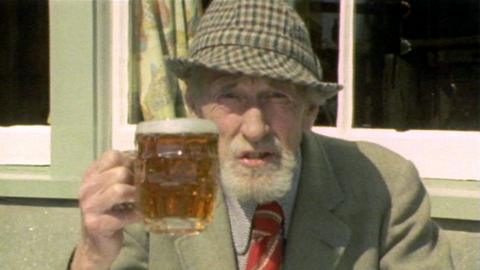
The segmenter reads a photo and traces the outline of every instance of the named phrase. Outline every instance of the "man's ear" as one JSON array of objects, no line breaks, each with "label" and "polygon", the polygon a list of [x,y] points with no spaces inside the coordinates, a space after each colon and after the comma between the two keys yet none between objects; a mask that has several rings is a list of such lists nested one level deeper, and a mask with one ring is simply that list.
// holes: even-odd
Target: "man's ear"
[{"label": "man's ear", "polygon": [[303,130],[306,131],[310,131],[313,126],[314,126],[315,122],[317,116],[319,111],[319,105],[309,104],[305,112],[304,120],[303,125]]}]

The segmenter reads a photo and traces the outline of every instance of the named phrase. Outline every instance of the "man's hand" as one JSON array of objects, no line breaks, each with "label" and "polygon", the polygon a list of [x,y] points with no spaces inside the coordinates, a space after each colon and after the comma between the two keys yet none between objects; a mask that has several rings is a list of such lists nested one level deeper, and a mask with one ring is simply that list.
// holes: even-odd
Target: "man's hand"
[{"label": "man's hand", "polygon": [[92,164],[85,174],[80,190],[79,199],[80,208],[82,215],[82,239],[76,249],[72,265],[72,269],[108,269],[118,255],[120,251],[123,239],[123,228],[127,225],[139,220],[140,216],[133,208],[135,201],[135,193],[136,189],[133,185],[133,158],[121,152],[115,151],[110,151],[105,153],[102,157]]}]

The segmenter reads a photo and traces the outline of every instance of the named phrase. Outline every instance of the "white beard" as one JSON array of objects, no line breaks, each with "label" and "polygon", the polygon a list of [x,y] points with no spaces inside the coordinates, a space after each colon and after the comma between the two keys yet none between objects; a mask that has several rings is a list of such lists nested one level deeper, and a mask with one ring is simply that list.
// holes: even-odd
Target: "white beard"
[{"label": "white beard", "polygon": [[228,193],[241,201],[253,201],[259,204],[280,199],[291,189],[295,169],[297,162],[293,153],[282,146],[278,139],[274,138],[262,144],[264,146],[266,144],[280,153],[281,157],[279,161],[274,163],[270,163],[264,166],[256,168],[247,167],[239,163],[235,158],[236,154],[246,149],[252,150],[251,144],[240,136],[231,143],[228,155],[221,163],[221,176],[223,187]]}]

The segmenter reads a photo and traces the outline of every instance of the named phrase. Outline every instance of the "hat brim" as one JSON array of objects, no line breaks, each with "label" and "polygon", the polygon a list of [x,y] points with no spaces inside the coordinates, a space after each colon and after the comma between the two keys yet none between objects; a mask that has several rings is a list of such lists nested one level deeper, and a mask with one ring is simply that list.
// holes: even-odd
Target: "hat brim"
[{"label": "hat brim", "polygon": [[336,83],[324,82],[317,79],[312,72],[295,60],[282,54],[279,54],[273,51],[245,46],[230,45],[226,46],[217,46],[214,48],[207,48],[197,52],[193,57],[185,58],[169,58],[166,62],[168,69],[181,79],[185,79],[189,77],[194,68],[202,67],[222,72],[231,73],[238,73],[246,75],[264,77],[272,79],[291,82],[322,93],[323,98],[327,99],[335,95],[338,91],[342,89],[342,86]]}]

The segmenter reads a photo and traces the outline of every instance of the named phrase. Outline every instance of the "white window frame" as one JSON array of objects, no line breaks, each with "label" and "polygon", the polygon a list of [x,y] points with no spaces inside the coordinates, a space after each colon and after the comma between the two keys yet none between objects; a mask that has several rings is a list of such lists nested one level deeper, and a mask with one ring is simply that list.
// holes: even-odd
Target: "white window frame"
[{"label": "white window frame", "polygon": [[[103,44],[108,44],[104,37],[105,30],[111,31],[110,25],[105,24],[104,7],[100,4],[108,2],[89,0],[87,1],[49,1],[49,10],[50,78],[50,126],[16,126],[0,129],[0,155],[4,162],[0,167],[0,197],[74,199],[78,197],[78,189],[85,170],[105,147],[103,124],[109,116],[103,105],[105,99],[102,85],[104,72],[103,61]],[[33,165],[49,165],[47,166],[31,166]]]},{"label": "white window frame", "polygon": [[120,1],[112,1],[111,6],[112,32],[112,42],[111,46],[112,58],[111,56],[112,66],[111,82],[112,90],[112,148],[119,150],[129,150],[134,149],[134,141],[135,125],[128,124],[128,112],[129,106],[128,102],[129,78],[129,56],[130,52],[129,27],[129,0],[122,0]]},{"label": "white window frame", "polygon": [[377,129],[353,128],[353,107],[354,71],[355,31],[354,27],[355,13],[355,1],[340,1],[340,5],[339,62],[338,73],[339,83],[345,87],[338,95],[338,106],[337,123],[335,128],[314,127],[314,131],[319,133],[350,140],[363,140],[378,143],[402,155],[415,163],[422,178],[454,179],[469,180],[480,180],[480,132],[468,131],[415,130],[402,132],[391,129]]}]

